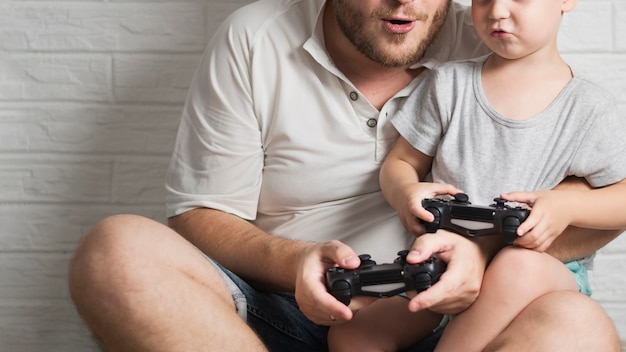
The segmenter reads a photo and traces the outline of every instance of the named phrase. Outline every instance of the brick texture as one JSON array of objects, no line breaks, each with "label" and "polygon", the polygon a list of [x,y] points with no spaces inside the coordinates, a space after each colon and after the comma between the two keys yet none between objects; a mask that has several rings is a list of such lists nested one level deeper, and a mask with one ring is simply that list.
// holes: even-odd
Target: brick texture
[{"label": "brick texture", "polygon": [[[251,0],[5,0],[0,3],[0,346],[7,351],[98,351],[69,301],[65,278],[68,259],[81,236],[99,219],[117,213],[135,213],[165,222],[163,181],[187,87],[207,40],[228,13]],[[626,107],[626,0],[581,0],[577,9],[565,17],[559,45],[576,72],[588,76],[616,94],[622,113]],[[594,296],[607,310],[615,322],[622,337],[626,341],[626,263],[626,238],[620,238],[599,252],[593,277]]]}]

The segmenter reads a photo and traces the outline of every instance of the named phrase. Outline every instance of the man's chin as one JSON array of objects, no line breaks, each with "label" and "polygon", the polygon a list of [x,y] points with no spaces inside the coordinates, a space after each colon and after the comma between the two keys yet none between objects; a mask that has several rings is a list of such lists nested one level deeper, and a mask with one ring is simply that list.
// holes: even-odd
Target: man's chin
[{"label": "man's chin", "polygon": [[386,67],[402,67],[409,66],[417,62],[423,57],[427,47],[426,45],[427,41],[421,41],[413,35],[414,36],[395,36],[378,43],[375,49],[367,56],[374,61]]},{"label": "man's chin", "polygon": [[383,50],[379,50],[376,55],[368,56],[371,60],[385,67],[393,68],[396,67],[404,67],[409,66],[420,60],[423,56],[423,51],[416,52],[415,50],[409,51],[405,47],[401,46],[396,46],[392,47],[388,47]]}]

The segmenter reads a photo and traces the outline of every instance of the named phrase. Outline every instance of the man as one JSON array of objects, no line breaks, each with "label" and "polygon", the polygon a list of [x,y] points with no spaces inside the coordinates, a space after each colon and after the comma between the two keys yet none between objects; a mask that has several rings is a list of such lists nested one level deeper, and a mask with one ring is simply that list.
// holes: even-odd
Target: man
[{"label": "man", "polygon": [[[109,218],[96,225],[80,244],[70,267],[70,287],[76,306],[96,336],[108,349],[140,351],[326,351],[327,326],[350,320],[355,309],[368,309],[364,300],[355,298],[348,308],[327,293],[322,278],[330,266],[358,267],[358,253],[369,253],[378,261],[385,262],[413,242],[381,195],[378,180],[378,169],[397,134],[387,121],[415,86],[421,71],[441,61],[474,56],[484,53],[473,33],[466,12],[446,1],[338,0],[274,0],[255,3],[236,12],[219,29],[208,48],[191,85],[167,179],[168,213],[172,229],[136,216],[122,215]],[[547,296],[528,306],[504,333],[491,343],[492,349],[551,350],[603,340],[618,347],[617,336],[610,320],[598,305],[580,295]],[[448,270],[437,285],[415,297],[411,303],[417,314],[461,312],[476,299],[488,260],[501,246],[493,241],[476,242],[442,231],[435,236],[421,236],[412,248],[447,252]],[[580,231],[564,234],[551,251],[563,260],[590,254],[618,234],[590,234]],[[583,321],[594,320],[592,332]]]}]

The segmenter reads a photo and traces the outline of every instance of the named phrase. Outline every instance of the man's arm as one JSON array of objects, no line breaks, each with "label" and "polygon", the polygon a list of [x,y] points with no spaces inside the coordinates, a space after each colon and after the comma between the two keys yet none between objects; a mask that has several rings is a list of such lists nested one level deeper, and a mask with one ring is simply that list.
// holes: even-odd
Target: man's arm
[{"label": "man's arm", "polygon": [[[588,229],[569,226],[552,244],[546,252],[558,259],[564,262],[584,257],[590,255],[610,242],[622,233],[626,229],[614,230],[602,230]],[[558,185],[555,189],[591,189],[591,186],[581,178],[569,177]]]},{"label": "man's arm", "polygon": [[579,259],[592,254],[599,249],[603,247],[624,232],[624,230],[597,230],[587,229],[569,226],[566,231],[555,240],[546,252],[563,262]]},{"label": "man's arm", "polygon": [[186,239],[208,255],[247,281],[259,288],[277,291],[294,291],[298,265],[304,250],[313,244],[290,240],[268,234],[247,221],[231,214],[212,209],[198,208],[173,217],[169,218],[169,225]]},{"label": "man's arm", "polygon": [[[338,301],[328,293],[322,281],[325,272],[336,263],[347,268],[357,268],[360,262],[358,257],[350,247],[338,241],[330,241],[319,243],[300,242],[268,234],[252,224],[234,215],[217,210],[204,208],[198,208],[174,217],[169,218],[169,225],[185,238],[205,253],[258,289],[279,292],[295,292],[299,307],[308,318],[319,324],[328,324],[331,316],[338,321],[349,320],[352,316],[351,309]],[[361,304],[370,302],[355,302],[355,309]]]}]

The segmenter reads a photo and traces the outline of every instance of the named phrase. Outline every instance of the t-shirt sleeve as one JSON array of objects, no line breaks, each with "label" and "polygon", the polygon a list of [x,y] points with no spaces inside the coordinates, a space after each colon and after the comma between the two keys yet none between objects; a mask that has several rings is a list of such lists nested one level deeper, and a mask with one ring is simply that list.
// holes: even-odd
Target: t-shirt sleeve
[{"label": "t-shirt sleeve", "polygon": [[614,99],[611,95],[605,98],[605,105],[600,99],[595,100],[596,103],[592,110],[596,117],[588,130],[582,139],[582,143],[578,148],[571,166],[571,174],[585,178],[593,187],[603,187],[617,182],[626,178],[626,118],[618,112]]},{"label": "t-shirt sleeve", "polygon": [[249,39],[250,34],[234,25],[237,19],[229,18],[220,28],[207,47],[192,81],[183,112],[174,149],[166,177],[166,205],[168,218],[194,208],[205,207],[222,210],[251,220],[256,216],[263,166],[263,154],[259,124],[254,112],[248,66],[250,56]]},{"label": "t-shirt sleeve", "polygon": [[413,147],[425,154],[430,156],[434,156],[443,133],[444,127],[442,117],[447,115],[441,110],[447,108],[439,98],[443,96],[437,93],[440,86],[438,82],[438,73],[437,68],[423,72],[421,75],[419,83],[411,94],[405,101],[395,116],[392,117],[391,121],[394,126],[402,137],[408,141]]}]

